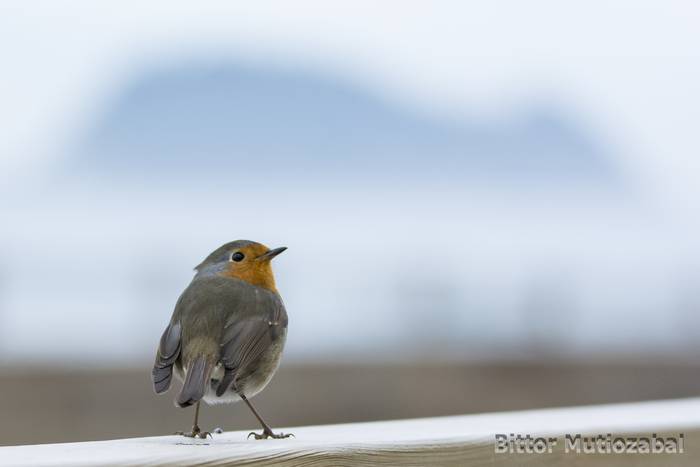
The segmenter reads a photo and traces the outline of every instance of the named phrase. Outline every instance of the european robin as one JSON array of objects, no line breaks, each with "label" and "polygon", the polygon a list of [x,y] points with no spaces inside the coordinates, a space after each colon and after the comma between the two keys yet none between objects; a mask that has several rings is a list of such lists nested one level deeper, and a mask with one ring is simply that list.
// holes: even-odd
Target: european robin
[{"label": "european robin", "polygon": [[195,268],[196,275],[178,299],[171,319],[161,338],[152,372],[154,390],[159,394],[169,390],[173,372],[184,382],[175,400],[176,406],[185,407],[196,404],[193,427],[190,433],[179,433],[186,436],[204,438],[210,434],[201,430],[198,425],[200,400],[213,404],[244,401],[262,425],[262,433],[251,433],[256,439],[273,438],[287,438],[290,434],[274,433],[257,412],[249,400],[268,384],[279,365],[287,333],[288,317],[281,298],[276,288],[270,261],[284,251],[286,247],[271,249],[259,243],[238,239],[217,249]]}]

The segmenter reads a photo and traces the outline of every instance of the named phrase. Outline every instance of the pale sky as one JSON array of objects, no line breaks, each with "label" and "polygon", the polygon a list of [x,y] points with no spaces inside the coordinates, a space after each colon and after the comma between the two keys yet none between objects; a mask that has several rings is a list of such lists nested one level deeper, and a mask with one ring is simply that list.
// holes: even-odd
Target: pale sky
[{"label": "pale sky", "polygon": [[700,197],[697,125],[700,120],[700,9],[695,2],[590,1],[580,2],[535,1],[449,2],[296,2],[292,4],[280,2],[134,2],[26,2],[5,0],[0,7],[0,55],[3,59],[0,117],[4,137],[0,138],[0,171],[4,183],[20,174],[51,167],[47,162],[63,155],[66,145],[76,138],[103,105],[143,66],[184,57],[219,56],[321,69],[356,81],[419,111],[442,113],[457,118],[474,112],[492,119],[517,111],[520,105],[542,94],[560,100],[610,143],[624,166],[646,182],[653,200],[693,224],[693,210]]},{"label": "pale sky", "polygon": [[[369,342],[381,342],[395,315],[379,311],[396,310],[394,273],[409,271],[407,289],[424,274],[411,268],[417,259],[404,253],[424,238],[439,237],[455,257],[455,285],[465,296],[454,310],[465,310],[462,332],[510,341],[519,331],[518,317],[532,281],[563,277],[577,287],[569,316],[577,316],[579,341],[598,349],[603,341],[616,346],[622,337],[642,345],[677,343],[683,309],[693,310],[700,220],[695,207],[700,201],[700,139],[696,131],[700,117],[700,8],[695,2],[590,1],[468,2],[230,2],[87,2],[25,2],[5,0],[0,4],[0,127],[0,208],[7,219],[2,245],[8,271],[4,351],[33,352],[37,329],[50,334],[111,326],[114,356],[125,351],[116,337],[137,322],[145,323],[133,351],[151,349],[151,334],[158,335],[173,301],[205,246],[240,228],[290,247],[289,270],[282,269],[290,309],[296,310],[297,336],[317,332],[320,321],[328,327],[329,347],[337,346],[334,321],[319,320],[329,309],[352,318]],[[512,118],[533,103],[551,100],[588,133],[595,136],[644,192],[639,214],[586,192],[588,203],[507,202],[455,196],[447,205],[440,194],[402,193],[375,199],[373,193],[308,193],[271,194],[261,201],[283,214],[261,220],[256,209],[238,211],[239,219],[219,215],[220,205],[203,203],[186,193],[123,193],[111,188],[60,186],[62,197],[33,188],[43,173],[50,173],[124,88],[150,68],[195,59],[256,62],[266,66],[298,67],[344,78],[413,111],[480,121]],[[155,287],[134,289],[133,272],[144,265],[166,264],[173,273]],[[359,273],[356,258],[366,248],[388,258],[383,269]],[[64,341],[75,344],[75,352],[101,345],[102,333],[81,333]],[[345,255],[311,255],[319,241],[329,250],[340,242],[350,245]],[[357,312],[357,297],[371,297],[375,308]],[[661,326],[655,319],[661,309],[671,317]],[[190,224],[183,230],[183,213],[190,213]],[[691,302],[685,309],[678,305],[678,296]],[[387,239],[403,239],[389,250]],[[303,337],[291,345],[303,351]],[[35,273],[37,263],[45,270],[39,278]],[[395,206],[412,206],[410,215]],[[119,254],[100,256],[106,248]],[[328,269],[335,275],[313,273]]]}]

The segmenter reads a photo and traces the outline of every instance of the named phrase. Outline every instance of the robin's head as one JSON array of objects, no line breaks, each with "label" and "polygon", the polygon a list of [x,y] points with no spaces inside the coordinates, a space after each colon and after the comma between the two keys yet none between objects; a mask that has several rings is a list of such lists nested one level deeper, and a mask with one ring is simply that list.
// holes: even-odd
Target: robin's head
[{"label": "robin's head", "polygon": [[215,274],[239,279],[254,285],[276,291],[275,283],[270,262],[273,258],[285,251],[286,247],[271,249],[259,243],[246,240],[237,240],[224,245],[213,252],[200,264],[195,268],[199,274]]}]

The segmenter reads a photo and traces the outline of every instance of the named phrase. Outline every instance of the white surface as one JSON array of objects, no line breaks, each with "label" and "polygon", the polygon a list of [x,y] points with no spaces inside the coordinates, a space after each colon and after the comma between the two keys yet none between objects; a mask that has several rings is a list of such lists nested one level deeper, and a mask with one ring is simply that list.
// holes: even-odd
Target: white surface
[{"label": "white surface", "polygon": [[[207,440],[193,440],[177,436],[152,437],[108,441],[8,447],[0,447],[0,464],[5,465],[31,466],[136,465],[230,465],[246,459],[246,465],[369,465],[399,463],[403,465],[461,465],[486,462],[492,465],[510,465],[516,458],[503,455],[494,456],[493,442],[495,433],[514,433],[559,436],[569,433],[675,433],[683,431],[689,433],[700,427],[700,399],[681,400],[473,415],[396,421],[293,428],[279,431],[295,433],[296,438],[259,441],[246,439],[247,432],[228,432]],[[693,465],[692,459],[699,454],[686,441],[686,453],[673,458],[673,465]],[[647,465],[645,461],[670,461],[658,455],[637,456],[631,460],[637,465]],[[626,465],[627,457],[615,455],[614,463]],[[593,463],[602,459],[598,456],[583,456]],[[567,459],[581,461],[581,457],[567,454]]]}]

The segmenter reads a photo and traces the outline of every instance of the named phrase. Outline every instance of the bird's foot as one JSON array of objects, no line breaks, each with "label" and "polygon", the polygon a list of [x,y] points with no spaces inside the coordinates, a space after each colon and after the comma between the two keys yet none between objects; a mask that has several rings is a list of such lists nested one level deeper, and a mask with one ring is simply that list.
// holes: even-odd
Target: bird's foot
[{"label": "bird's foot", "polygon": [[284,434],[286,433],[273,433],[270,429],[266,428],[263,432],[259,434],[254,432],[249,432],[248,439],[252,436],[257,440],[272,438],[275,439],[282,439],[290,437],[294,437],[294,435],[290,433]]},{"label": "bird's foot", "polygon": [[186,437],[205,439],[212,436],[211,432],[203,431],[195,424],[190,432],[185,432],[179,431],[174,434],[184,436]]}]

